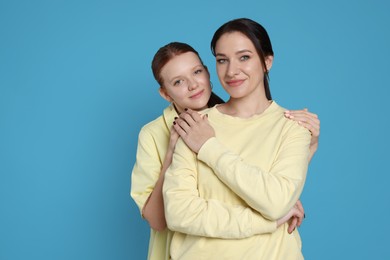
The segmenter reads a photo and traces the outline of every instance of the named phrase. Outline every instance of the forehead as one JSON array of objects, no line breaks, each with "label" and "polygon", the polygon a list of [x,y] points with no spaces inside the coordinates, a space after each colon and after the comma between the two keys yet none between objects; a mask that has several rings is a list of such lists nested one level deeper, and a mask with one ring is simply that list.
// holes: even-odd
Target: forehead
[{"label": "forehead", "polygon": [[235,31],[236,32],[231,32],[223,34],[219,39],[216,44],[216,48],[215,48],[217,55],[219,54],[223,54],[234,53],[239,51],[246,50],[255,51],[255,47],[251,40],[245,35],[243,33]]},{"label": "forehead", "polygon": [[189,71],[198,66],[201,66],[202,64],[199,58],[195,53],[191,52],[187,52],[182,54],[181,54],[174,57],[162,68],[161,72],[161,76],[164,78],[166,77],[171,78],[180,75]]}]

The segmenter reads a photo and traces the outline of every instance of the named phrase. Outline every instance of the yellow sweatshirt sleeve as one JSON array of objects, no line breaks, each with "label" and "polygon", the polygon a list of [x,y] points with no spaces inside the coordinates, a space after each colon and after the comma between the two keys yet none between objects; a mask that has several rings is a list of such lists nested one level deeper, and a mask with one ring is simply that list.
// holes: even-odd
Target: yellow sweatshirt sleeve
[{"label": "yellow sweatshirt sleeve", "polygon": [[139,134],[138,144],[136,158],[136,162],[133,168],[131,179],[131,196],[134,200],[139,208],[141,214],[144,206],[154,188],[157,181],[159,177],[161,169],[161,160],[159,154],[157,150],[156,142],[152,134],[147,131],[146,129],[142,129]]},{"label": "yellow sweatshirt sleeve", "polygon": [[310,134],[307,130],[297,124],[289,129],[280,145],[279,150],[271,169],[267,172],[260,168],[246,163],[236,154],[230,151],[214,137],[208,140],[201,148],[198,154],[198,159],[202,161],[212,168],[217,176],[222,181],[253,208],[270,220],[277,220],[286,215],[299,198],[302,191],[306,176],[309,152]]},{"label": "yellow sweatshirt sleeve", "polygon": [[196,155],[179,139],[175,149],[171,166],[167,171],[165,175],[163,190],[166,217],[168,228],[175,231],[192,235],[228,239],[236,239],[248,237],[255,234],[270,233],[276,230],[276,222],[265,219],[262,215],[248,207],[237,205],[230,205],[217,200],[207,200],[200,197],[197,187],[197,162]]}]

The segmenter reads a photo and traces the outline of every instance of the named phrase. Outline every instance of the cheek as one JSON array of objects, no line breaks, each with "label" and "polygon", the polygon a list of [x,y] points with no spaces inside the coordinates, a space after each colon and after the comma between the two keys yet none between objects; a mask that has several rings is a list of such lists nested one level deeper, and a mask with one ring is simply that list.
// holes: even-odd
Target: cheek
[{"label": "cheek", "polygon": [[201,81],[199,83],[203,85],[205,87],[210,87],[210,79],[207,77],[205,77],[199,80]]},{"label": "cheek", "polygon": [[174,90],[170,89],[168,92],[169,96],[175,101],[179,100],[183,95],[181,90],[182,89],[178,88]]},{"label": "cheek", "polygon": [[210,83],[210,79],[205,73],[204,75],[200,75],[197,77],[195,79],[199,85],[204,86],[205,88],[205,86],[210,84],[209,81]]},{"label": "cheek", "polygon": [[242,68],[242,70],[245,74],[250,75],[253,77],[262,77],[262,74],[264,74],[263,67],[261,66],[255,65],[251,65],[249,64]]}]

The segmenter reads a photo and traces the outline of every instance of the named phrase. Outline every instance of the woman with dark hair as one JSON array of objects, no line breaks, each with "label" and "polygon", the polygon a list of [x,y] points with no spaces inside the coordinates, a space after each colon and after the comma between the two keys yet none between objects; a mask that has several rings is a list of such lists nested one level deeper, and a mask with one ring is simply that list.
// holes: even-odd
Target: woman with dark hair
[{"label": "woman with dark hair", "polygon": [[[270,39],[265,29],[255,21],[243,18],[230,21],[221,26],[215,33],[211,43],[211,48],[216,60],[217,73],[220,83],[229,94],[230,98],[227,102],[202,111],[203,116],[190,109],[185,109],[173,123],[176,132],[181,136],[176,145],[171,165],[165,174],[163,191],[168,228],[174,231],[170,253],[172,259],[302,259],[301,241],[297,230],[289,230],[287,219],[300,222],[290,214],[291,210],[299,206],[297,202],[303,189],[309,161],[312,155],[311,148],[311,133],[297,123],[286,118],[284,109],[271,99],[268,81],[268,73],[272,66],[274,56]],[[231,217],[228,207],[250,207],[266,219],[274,221],[275,225],[268,233],[260,233],[240,239],[235,238],[242,230],[234,229],[229,225]],[[224,226],[226,231],[215,237],[208,236],[207,232],[217,226]]]}]

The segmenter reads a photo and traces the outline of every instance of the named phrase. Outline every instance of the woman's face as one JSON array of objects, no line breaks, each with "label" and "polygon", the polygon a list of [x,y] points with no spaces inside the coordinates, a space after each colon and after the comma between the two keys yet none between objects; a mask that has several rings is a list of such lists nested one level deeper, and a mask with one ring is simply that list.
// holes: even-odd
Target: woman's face
[{"label": "woman's face", "polygon": [[[219,39],[216,44],[215,50],[216,54],[216,66],[219,79],[222,85],[232,98],[242,98],[255,93],[265,96],[264,85],[264,69],[259,56],[251,40],[243,34],[239,32],[224,33]],[[267,57],[266,59],[267,69],[270,69],[272,62],[272,57]]]},{"label": "woman's face", "polygon": [[207,103],[210,97],[211,93],[210,79],[208,71],[202,64],[200,60],[196,54],[192,52],[187,52],[174,57],[161,69],[161,76],[163,80],[163,86],[160,87],[160,92],[161,96],[170,102],[174,102],[175,105],[178,112],[182,112],[186,107],[195,110],[201,110],[207,107]]}]

